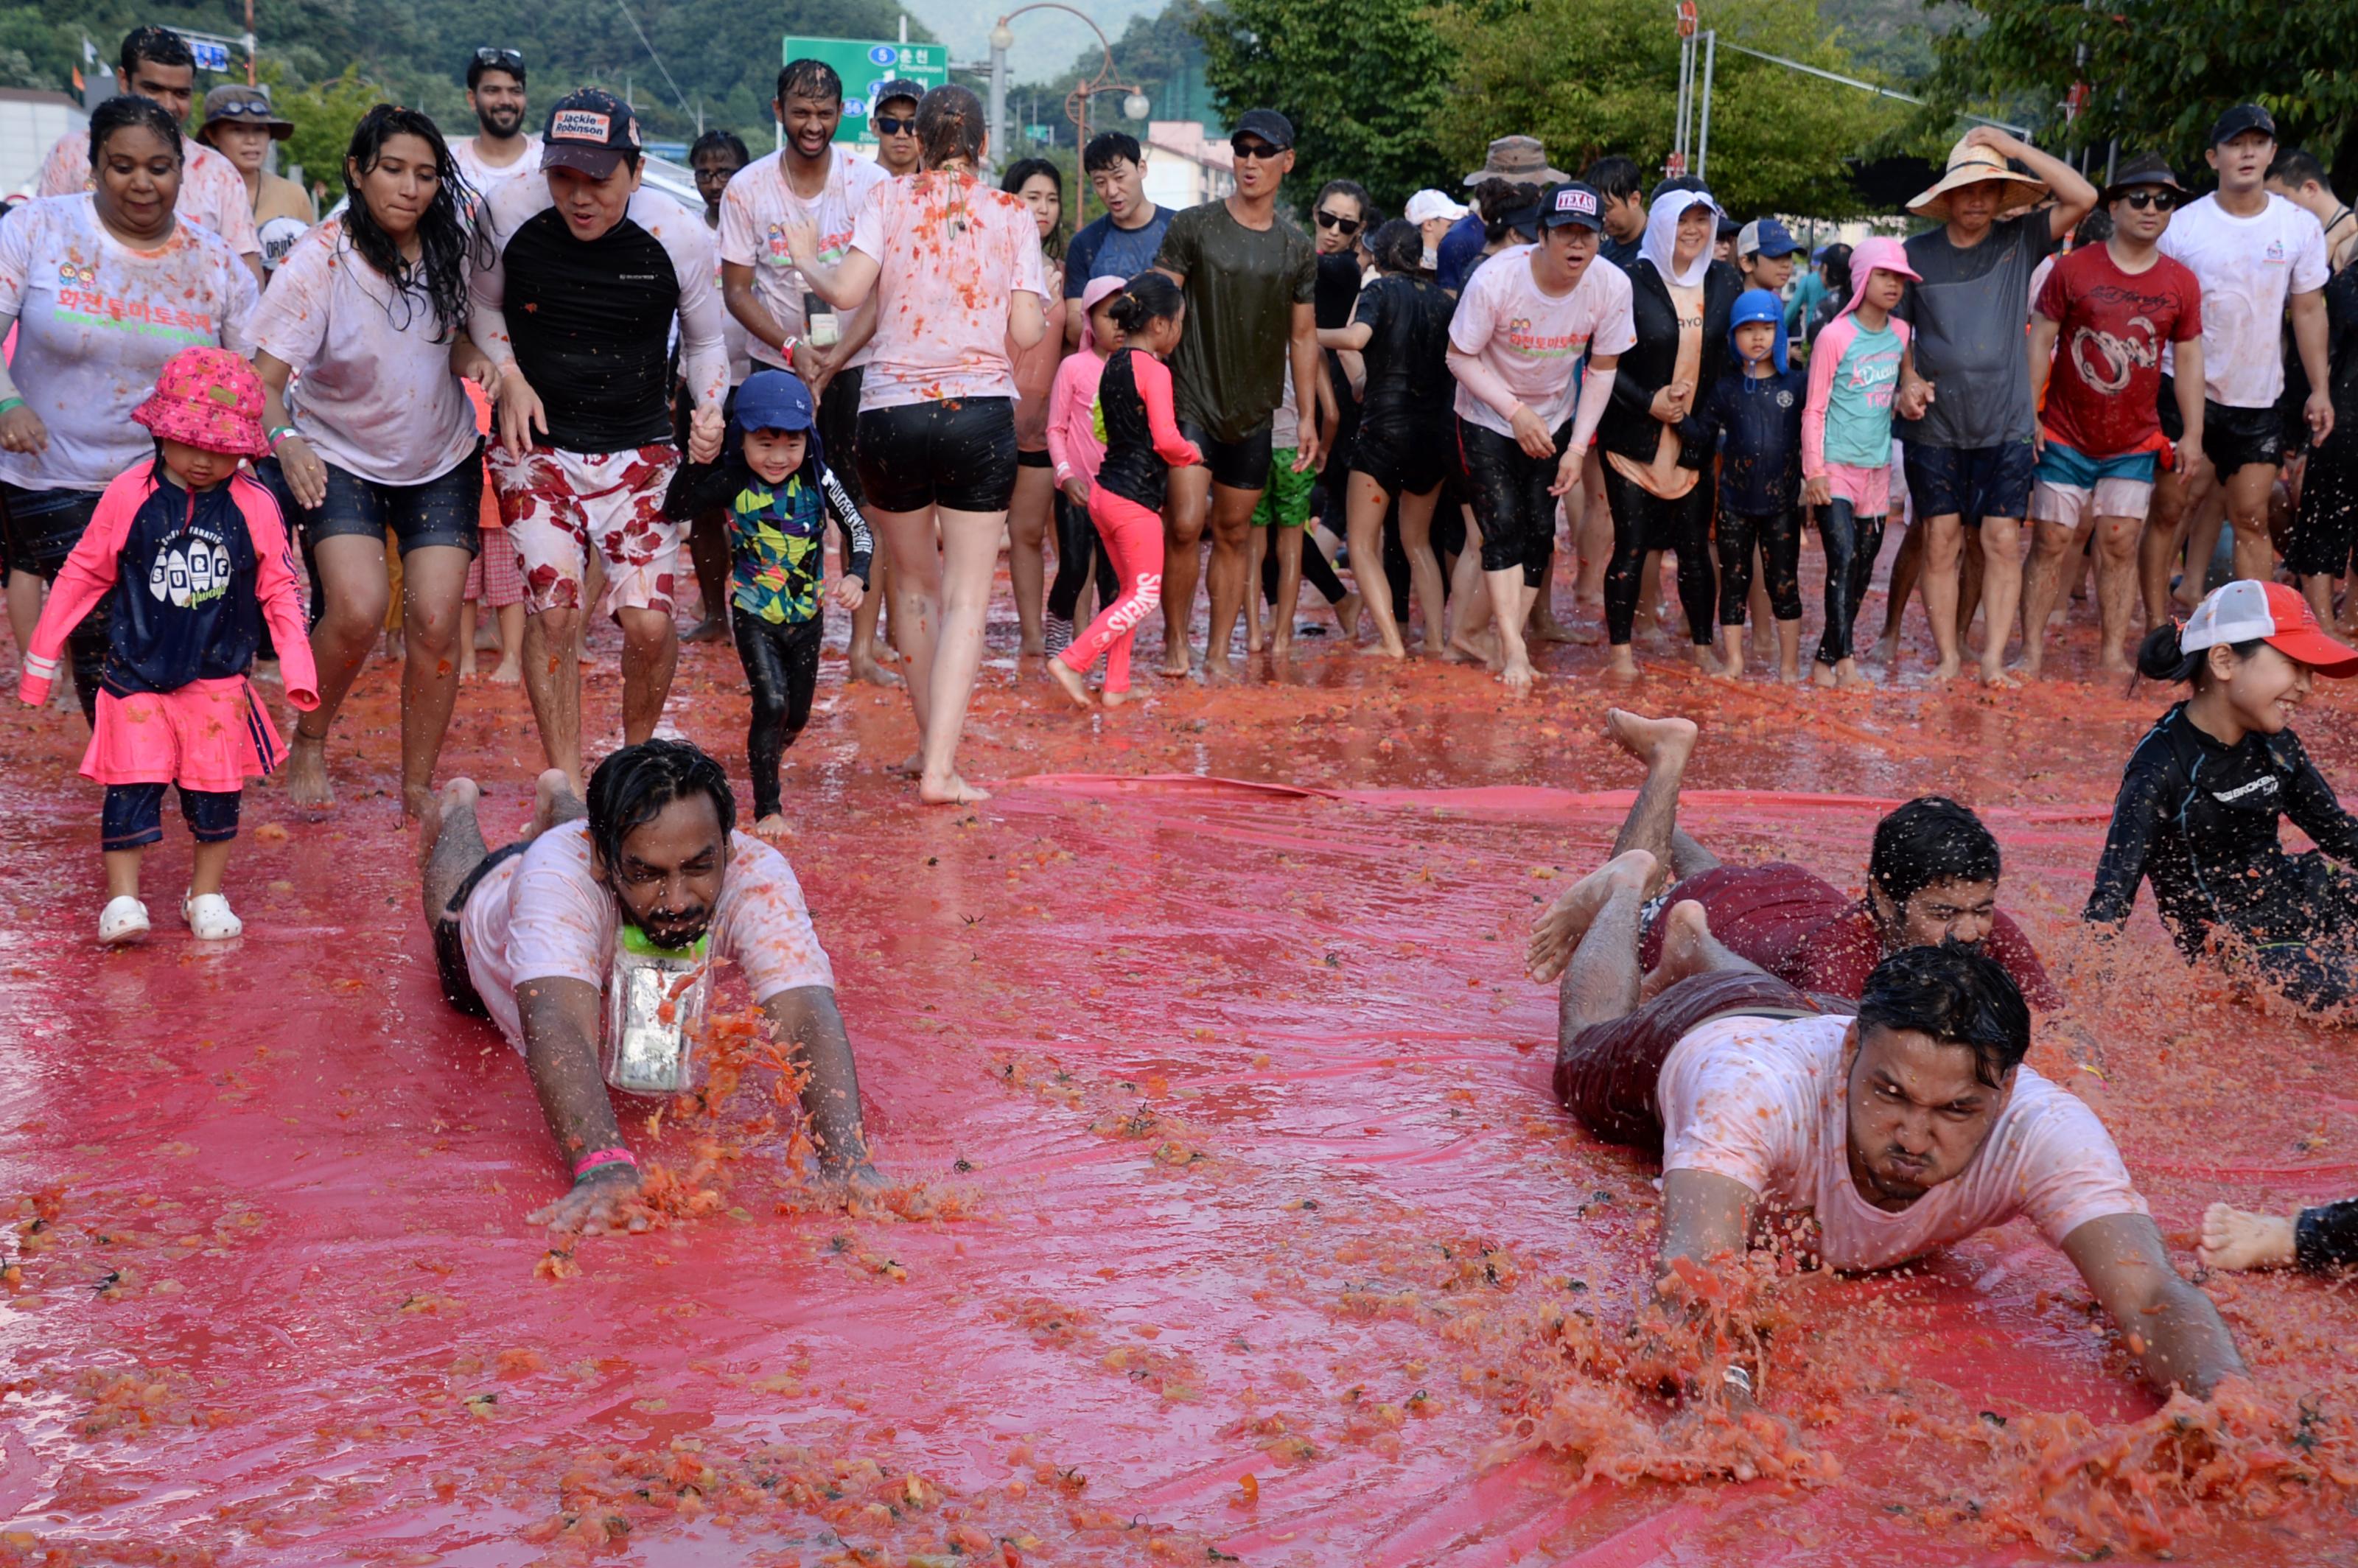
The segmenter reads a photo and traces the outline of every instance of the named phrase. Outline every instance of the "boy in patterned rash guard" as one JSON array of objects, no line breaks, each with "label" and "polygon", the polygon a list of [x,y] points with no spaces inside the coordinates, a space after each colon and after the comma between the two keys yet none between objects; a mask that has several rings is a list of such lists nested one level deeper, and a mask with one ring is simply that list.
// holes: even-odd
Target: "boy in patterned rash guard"
[{"label": "boy in patterned rash guard", "polygon": [[846,611],[857,611],[869,589],[873,541],[861,514],[821,456],[811,395],[800,378],[786,371],[764,370],[749,376],[740,390],[721,462],[684,466],[674,480],[665,514],[683,520],[717,508],[727,517],[732,557],[730,607],[732,633],[753,699],[748,750],[756,806],[755,834],[775,841],[790,831],[782,809],[779,774],[783,753],[805,727],[811,710],[825,627],[822,590],[825,516],[831,511],[843,535],[843,574],[827,598]]}]

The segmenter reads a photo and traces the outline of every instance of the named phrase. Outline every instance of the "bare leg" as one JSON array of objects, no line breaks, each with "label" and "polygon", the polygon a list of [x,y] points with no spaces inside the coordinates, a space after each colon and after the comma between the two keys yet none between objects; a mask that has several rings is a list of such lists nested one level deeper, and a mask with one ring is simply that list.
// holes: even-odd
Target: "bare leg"
[{"label": "bare leg", "polygon": [[1400,629],[1400,619],[1407,607],[1392,604],[1389,583],[1382,568],[1381,526],[1390,497],[1370,475],[1354,471],[1348,479],[1347,512],[1352,569],[1376,628],[1382,655],[1395,660],[1406,658],[1406,646]]},{"label": "bare leg", "polygon": [[1905,611],[1909,600],[1914,597],[1921,581],[1926,532],[1920,524],[1906,527],[1891,572],[1886,623],[1877,646],[1877,657],[1889,669],[1896,671]]},{"label": "bare leg", "polygon": [[2086,536],[2070,524],[2043,520],[2036,523],[2033,556],[2024,577],[2024,651],[2022,668],[2026,676],[2038,679],[2042,674],[2050,616],[2061,591],[2065,566]]},{"label": "bare leg", "polygon": [[880,620],[892,589],[886,550],[876,550],[871,570],[871,586],[859,609],[854,611],[849,651],[849,679],[885,687],[897,683],[901,677],[882,668],[877,635]]},{"label": "bare leg", "polygon": [[419,818],[422,848],[421,863],[423,912],[430,928],[444,917],[449,902],[458,887],[489,852],[476,816],[480,790],[471,779],[462,776],[451,778],[428,801]]},{"label": "bare leg", "polygon": [[471,660],[471,643],[462,641],[458,623],[471,558],[463,548],[432,545],[413,550],[405,561],[404,617],[408,649],[402,677],[401,717],[404,813],[414,821],[420,816],[432,792],[431,781],[457,696],[460,649]]},{"label": "bare leg", "polygon": [[1985,686],[2011,688],[2020,685],[2006,670],[2005,658],[2020,604],[2023,583],[2022,520],[1988,516],[1980,528],[1980,552],[1983,567],[1983,599],[1985,624],[1985,643],[1980,660],[1980,679]]},{"label": "bare leg", "polygon": [[321,615],[310,636],[319,690],[319,707],[297,719],[282,779],[292,805],[322,808],[334,803],[325,764],[325,743],[339,708],[373,651],[388,614],[391,594],[382,542],[368,535],[341,535],[319,540],[313,549],[323,597]]},{"label": "bare leg", "polygon": [[2138,550],[2139,584],[2148,627],[2160,625],[2170,614],[2170,580],[2182,544],[2185,521],[2194,503],[2208,490],[2212,475],[2208,460],[2201,459],[2187,471],[2164,470],[2158,473],[2147,529]]},{"label": "bare leg", "polygon": [[676,625],[669,607],[659,609],[617,609],[615,618],[623,633],[622,665],[623,680],[623,730],[625,744],[636,744],[651,738],[659,720],[676,669],[678,645]]},{"label": "bare leg", "polygon": [[933,653],[929,706],[921,733],[924,762],[918,797],[926,804],[968,804],[990,798],[987,793],[966,783],[957,770],[957,753],[983,651],[985,623],[1004,514],[937,509],[942,544],[941,633]]},{"label": "bare leg", "polygon": [[[1229,672],[1229,648],[1246,595],[1246,549],[1251,516],[1262,492],[1215,484],[1212,488],[1209,513],[1213,544],[1209,569],[1210,616],[1205,662],[1207,676],[1224,676]],[[1294,566],[1298,596],[1299,537],[1296,534]],[[1281,544],[1281,574],[1285,561]]]},{"label": "bare leg", "polygon": [[1759,966],[1737,956],[1722,945],[1710,931],[1704,905],[1690,899],[1677,903],[1665,912],[1661,919],[1662,948],[1656,968],[1648,974],[1641,984],[1641,998],[1649,1000],[1682,979],[1701,974],[1739,972],[1767,973]]},{"label": "bare leg", "polygon": [[1184,678],[1192,672],[1190,625],[1200,570],[1200,544],[1209,519],[1211,479],[1208,468],[1195,466],[1171,470],[1164,515],[1166,544],[1163,606],[1164,627],[1164,658],[1160,672],[1167,677]]},{"label": "bare leg", "polygon": [[2184,568],[2175,589],[2175,599],[2180,609],[2191,609],[2204,595],[2222,526],[2226,520],[2229,476],[2214,474],[2213,483],[2192,506],[2184,558]]},{"label": "bare leg", "polygon": [[[1635,853],[1644,854],[1657,875],[1684,877],[1717,865],[1717,860],[1676,827],[1676,807],[1683,770],[1696,738],[1696,725],[1682,717],[1652,719],[1614,708],[1607,713],[1607,730],[1618,746],[1647,765],[1647,776],[1614,845],[1616,861]],[[1596,894],[1588,879],[1570,889],[1535,921],[1527,949],[1527,968],[1542,981],[1559,972],[1595,914]]]},{"label": "bare leg", "polygon": [[1045,652],[1044,621],[1046,585],[1044,544],[1054,503],[1055,487],[1053,470],[1045,467],[1019,466],[1008,518],[1010,574],[1018,610],[1021,655],[1037,655]]},{"label": "bare leg", "polygon": [[9,572],[5,590],[9,622],[21,657],[24,650],[28,648],[38,622],[44,595],[45,582],[37,573],[19,568]]},{"label": "bare leg", "polygon": [[2213,1203],[2207,1207],[2201,1223],[2198,1259],[2205,1267],[2234,1271],[2291,1267],[2296,1261],[2295,1217],[2263,1215],[2242,1210],[2223,1203]]},{"label": "bare leg", "polygon": [[2105,674],[2125,677],[2134,668],[2125,651],[2129,633],[2131,610],[2137,588],[2137,548],[2144,524],[2140,518],[2100,517],[2097,522],[2095,565],[2100,632],[2099,667]]},{"label": "bare leg", "polygon": [[[1271,526],[1258,524],[1250,528],[1248,553],[1247,590],[1244,608],[1247,652],[1256,654],[1263,650],[1265,639],[1263,600],[1260,589],[1264,560],[1271,546]],[[1076,620],[1076,625],[1087,624]]]},{"label": "bare leg", "polygon": [[525,633],[525,614],[524,604],[519,602],[496,608],[496,615],[501,658],[488,677],[494,684],[515,685],[522,680],[522,645]]},{"label": "bare leg", "polygon": [[[2234,528],[2234,568],[2237,578],[2266,581],[2273,579],[2276,557],[2269,529],[2269,497],[2277,473],[2274,464],[2246,464],[2226,479],[2227,514]],[[2330,622],[2329,616],[2320,618],[2321,622]]]},{"label": "bare leg", "polygon": [[870,511],[869,516],[891,557],[892,624],[903,660],[912,710],[920,734],[920,752],[897,770],[914,774],[923,771],[922,740],[930,716],[936,652],[941,622],[942,567],[938,537],[931,507],[918,512],[901,514]]},{"label": "bare leg", "polygon": [[1963,526],[1959,514],[1948,514],[1928,519],[1922,583],[1939,658],[1933,679],[1944,683],[1959,675],[1962,664],[1960,615],[1962,559],[1964,552]]},{"label": "bare leg", "polygon": [[1642,979],[1638,954],[1646,887],[1656,872],[1651,856],[1636,850],[1608,862],[1578,885],[1585,903],[1594,904],[1594,912],[1563,970],[1560,990],[1559,1051],[1585,1027],[1627,1016],[1639,1002]]},{"label": "bare leg", "polygon": [[[1302,566],[1307,526],[1300,527],[1275,527],[1253,532],[1271,535],[1268,546],[1276,550],[1278,566],[1276,601],[1270,614],[1269,646],[1272,658],[1284,659],[1291,655],[1302,582]],[[1247,600],[1254,600],[1259,585],[1258,568],[1246,576]]]},{"label": "bare leg", "polygon": [[1525,586],[1523,569],[1518,566],[1486,573],[1492,611],[1493,628],[1498,643],[1500,677],[1513,696],[1528,696],[1536,679],[1522,631],[1533,592]]},{"label": "bare leg", "polygon": [[[477,601],[462,600],[459,611],[457,647],[459,662],[457,675],[462,682],[473,679],[478,673],[478,643],[480,633]],[[407,813],[415,819],[416,812]]]},{"label": "bare leg", "polygon": [[577,794],[585,788],[579,738],[580,696],[579,667],[580,610],[572,608],[554,608],[527,617],[523,642],[524,678],[548,764],[564,772]]},{"label": "bare leg", "polygon": [[1441,654],[1446,647],[1446,621],[1441,567],[1432,544],[1432,519],[1441,492],[1437,489],[1421,494],[1404,494],[1401,499],[1400,524],[1403,548],[1409,561],[1413,592],[1422,617],[1423,633],[1420,651],[1428,655]]}]

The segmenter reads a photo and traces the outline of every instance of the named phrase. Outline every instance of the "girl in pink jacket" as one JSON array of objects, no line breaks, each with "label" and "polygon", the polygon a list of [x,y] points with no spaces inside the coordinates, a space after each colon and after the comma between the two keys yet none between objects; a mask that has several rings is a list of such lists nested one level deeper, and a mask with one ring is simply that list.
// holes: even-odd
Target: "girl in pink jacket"
[{"label": "girl in pink jacket", "polygon": [[1091,280],[1079,299],[1084,319],[1077,351],[1061,361],[1048,397],[1047,445],[1057,489],[1057,571],[1046,600],[1045,651],[1053,658],[1073,642],[1076,611],[1087,586],[1094,559],[1100,602],[1110,605],[1120,589],[1110,557],[1101,551],[1088,511],[1088,494],[1104,455],[1104,444],[1095,427],[1094,411],[1107,357],[1122,345],[1122,334],[1109,316],[1110,301],[1123,290],[1124,279],[1109,276]]}]

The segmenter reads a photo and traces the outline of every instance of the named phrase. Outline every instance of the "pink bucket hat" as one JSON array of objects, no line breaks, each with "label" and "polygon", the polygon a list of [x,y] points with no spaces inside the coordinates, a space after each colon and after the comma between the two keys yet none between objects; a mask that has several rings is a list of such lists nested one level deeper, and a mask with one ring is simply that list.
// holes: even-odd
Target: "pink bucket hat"
[{"label": "pink bucket hat", "polygon": [[1849,314],[1857,308],[1872,273],[1878,270],[1887,271],[1910,281],[1920,282],[1921,277],[1909,263],[1904,245],[1898,239],[1884,236],[1873,236],[1863,241],[1855,248],[1851,261],[1852,292],[1840,315]]},{"label": "pink bucket hat", "polygon": [[163,366],[155,391],[132,412],[132,418],[160,438],[214,452],[261,458],[270,451],[263,426],[265,390],[258,376],[247,362],[225,349],[199,346],[181,351]]},{"label": "pink bucket hat", "polygon": [[1094,327],[1088,319],[1098,305],[1111,295],[1120,292],[1125,287],[1125,279],[1109,275],[1090,279],[1079,301],[1083,315],[1083,325],[1078,345],[1084,352],[1093,351],[1095,341]]}]

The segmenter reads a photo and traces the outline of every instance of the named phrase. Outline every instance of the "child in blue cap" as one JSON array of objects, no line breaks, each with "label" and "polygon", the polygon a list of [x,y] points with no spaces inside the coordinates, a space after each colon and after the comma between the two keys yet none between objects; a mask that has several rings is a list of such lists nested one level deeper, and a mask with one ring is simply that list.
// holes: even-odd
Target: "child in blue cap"
[{"label": "child in blue cap", "polygon": [[845,538],[843,574],[825,597],[847,611],[858,610],[868,589],[873,543],[862,515],[823,461],[809,388],[792,372],[766,368],[749,376],[739,389],[719,458],[710,464],[683,464],[665,501],[665,515],[679,520],[719,508],[727,515],[731,554],[730,611],[733,637],[751,690],[752,707],[748,748],[758,836],[774,841],[790,832],[782,809],[780,775],[783,753],[806,724],[813,703],[824,624],[822,595],[825,515],[831,512]]},{"label": "child in blue cap", "polygon": [[1807,393],[1806,376],[1790,364],[1782,302],[1775,293],[1757,287],[1738,296],[1730,317],[1731,366],[1714,386],[1703,416],[1719,433],[1721,469],[1716,538],[1719,576],[1720,661],[1725,676],[1741,676],[1746,654],[1743,632],[1757,547],[1762,557],[1766,588],[1776,623],[1781,678],[1790,684],[1800,681],[1801,599],[1799,585],[1801,421]]}]

